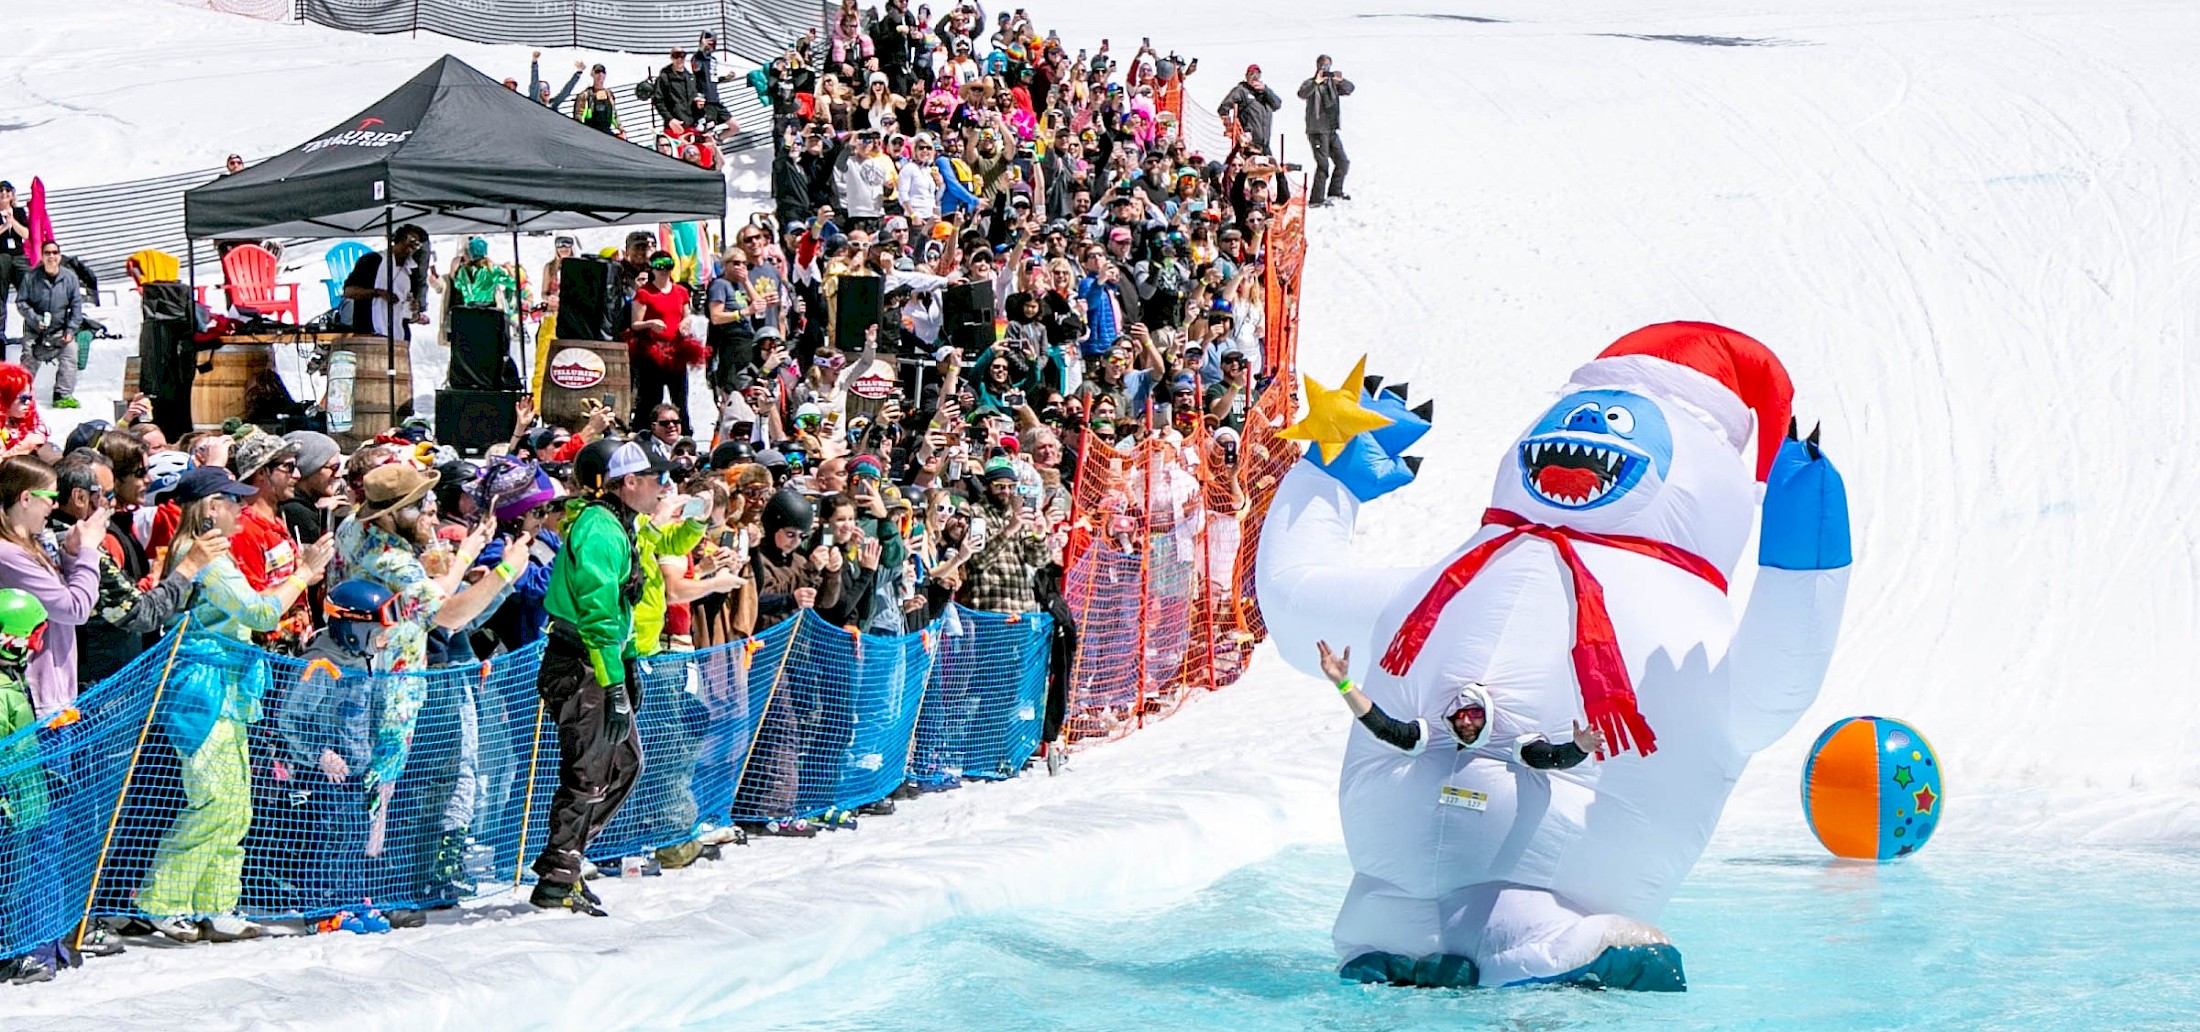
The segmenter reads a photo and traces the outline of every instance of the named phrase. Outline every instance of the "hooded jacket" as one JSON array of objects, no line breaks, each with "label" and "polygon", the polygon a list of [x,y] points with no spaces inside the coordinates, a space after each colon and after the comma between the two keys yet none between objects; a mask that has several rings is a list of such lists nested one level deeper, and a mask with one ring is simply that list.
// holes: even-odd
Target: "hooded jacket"
[{"label": "hooded jacket", "polygon": [[570,513],[563,549],[553,567],[544,605],[556,632],[576,637],[589,656],[599,686],[610,687],[625,683],[624,660],[638,656],[634,639],[634,607],[641,602],[642,580],[634,575],[639,562],[635,532],[636,515],[615,497],[592,501],[576,500]]},{"label": "hooded jacket", "polygon": [[792,528],[806,537],[814,520],[814,509],[808,499],[788,490],[775,494],[763,512],[763,541],[751,550],[752,581],[758,594],[757,631],[794,616],[798,609],[793,592],[806,586],[817,591],[814,608],[828,610],[838,604],[841,588],[840,572],[823,570],[811,563],[808,555],[800,551],[782,552],[773,541],[779,528]]}]

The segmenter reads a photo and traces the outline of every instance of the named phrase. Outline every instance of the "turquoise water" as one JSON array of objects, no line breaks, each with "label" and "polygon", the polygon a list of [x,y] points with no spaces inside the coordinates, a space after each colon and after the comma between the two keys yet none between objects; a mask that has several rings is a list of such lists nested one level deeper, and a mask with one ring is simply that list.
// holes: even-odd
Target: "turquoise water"
[{"label": "turquoise water", "polygon": [[1809,854],[1706,857],[1669,907],[1663,925],[1684,951],[1691,991],[1671,996],[1566,990],[1416,991],[1340,984],[1326,932],[1350,874],[1340,847],[1302,848],[1235,872],[1194,896],[1123,913],[1083,907],[1003,913],[953,921],[841,965],[821,980],[754,1005],[720,1028],[1137,1030],[1174,1029],[1634,1029],[2192,1029],[2200,1019],[2200,854],[1967,851],[1936,842],[1934,851],[1895,866],[1852,865]]}]

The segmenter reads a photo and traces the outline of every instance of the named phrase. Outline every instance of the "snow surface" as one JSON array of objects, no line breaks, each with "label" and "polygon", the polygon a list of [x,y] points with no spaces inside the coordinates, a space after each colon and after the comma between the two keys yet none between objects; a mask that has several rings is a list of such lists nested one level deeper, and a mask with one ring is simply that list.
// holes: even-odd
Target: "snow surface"
[{"label": "snow surface", "polygon": [[[1946,761],[1952,809],[1940,834],[2045,848],[2200,841],[2200,757],[2190,750],[2200,539],[2186,508],[2200,498],[2192,340],[2200,325],[2192,194],[2200,163],[2188,112],[2200,109],[2200,8],[2142,0],[1826,0],[1804,14],[1754,0],[1341,4],[1303,0],[1193,4],[1122,0],[1109,4],[1031,3],[1072,45],[1148,34],[1203,61],[1191,91],[1211,106],[1249,60],[1261,63],[1288,103],[1276,122],[1301,153],[1293,88],[1322,50],[1360,87],[1344,106],[1354,202],[1313,215],[1303,338],[1306,369],[1334,378],[1365,350],[1372,369],[1439,401],[1421,482],[1368,509],[1362,553],[1370,562],[1426,562],[1470,532],[1503,449],[1576,365],[1628,329],[1673,318],[1706,318],[1755,334],[1782,355],[1849,486],[1858,547],[1847,626],[1820,704],[1745,776],[1714,849],[1811,849],[1794,797],[1801,753],[1818,729],[1847,713],[1898,715],[1925,729]],[[1264,651],[1247,680],[1130,740],[1081,753],[1068,774],[933,796],[821,842],[765,842],[705,867],[604,891],[616,917],[594,922],[488,904],[420,933],[170,950],[140,948],[74,978],[0,998],[0,1026],[109,1027],[653,1027],[728,1019],[745,1000],[790,988],[882,942],[958,913],[1063,902],[1094,906],[1190,890],[1290,842],[1331,839],[1342,708]],[[497,74],[519,74],[529,48],[351,36],[138,0],[45,5],[16,31],[0,107],[30,127],[6,131],[9,178],[61,187],[212,165],[231,149],[264,155],[335,122],[446,50]],[[85,395],[113,397],[118,351],[93,365]]]}]

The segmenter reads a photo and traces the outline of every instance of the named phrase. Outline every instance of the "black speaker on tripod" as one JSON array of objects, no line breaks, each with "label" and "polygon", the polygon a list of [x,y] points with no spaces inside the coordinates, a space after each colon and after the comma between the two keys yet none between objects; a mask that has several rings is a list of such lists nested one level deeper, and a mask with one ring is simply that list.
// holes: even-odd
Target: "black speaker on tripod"
[{"label": "black speaker on tripod", "polygon": [[560,285],[556,335],[557,339],[608,341],[616,337],[612,311],[618,300],[610,295],[615,278],[612,260],[596,256],[576,256],[562,260],[559,267]]},{"label": "black speaker on tripod", "polygon": [[460,390],[514,390],[520,387],[517,368],[510,355],[510,337],[506,314],[496,307],[461,307],[450,309],[447,339],[450,352],[447,386]]},{"label": "black speaker on tripod", "polygon": [[867,328],[878,325],[882,312],[882,278],[875,276],[844,276],[839,279],[835,299],[834,345],[843,352],[860,352],[863,348]]},{"label": "black speaker on tripod", "polygon": [[993,284],[989,281],[979,281],[946,288],[942,298],[942,335],[947,342],[959,348],[967,358],[973,358],[985,348],[995,343],[995,301]]}]

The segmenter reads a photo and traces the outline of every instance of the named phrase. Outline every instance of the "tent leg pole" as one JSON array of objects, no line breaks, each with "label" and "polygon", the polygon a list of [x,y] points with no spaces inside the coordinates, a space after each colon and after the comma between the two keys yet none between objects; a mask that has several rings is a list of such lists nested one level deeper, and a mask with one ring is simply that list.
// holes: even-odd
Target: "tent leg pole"
[{"label": "tent leg pole", "polygon": [[[397,425],[396,370],[394,358],[395,339],[401,318],[409,318],[409,314],[401,313],[392,303],[385,325],[386,360],[385,365],[385,377],[390,416],[390,426],[384,429],[395,429]],[[385,206],[385,248],[382,264],[383,270],[388,279],[390,292],[395,293],[395,279],[399,272],[394,260],[394,209]]]},{"label": "tent leg pole", "polygon": [[[529,338],[525,331],[526,321],[526,309],[521,285],[523,274],[521,259],[516,209],[508,209],[508,222],[512,248],[513,263],[512,276],[512,313],[514,325],[512,331],[516,336],[519,360],[524,368],[533,368],[528,346]],[[502,374],[501,366],[498,373],[500,379]]]}]

